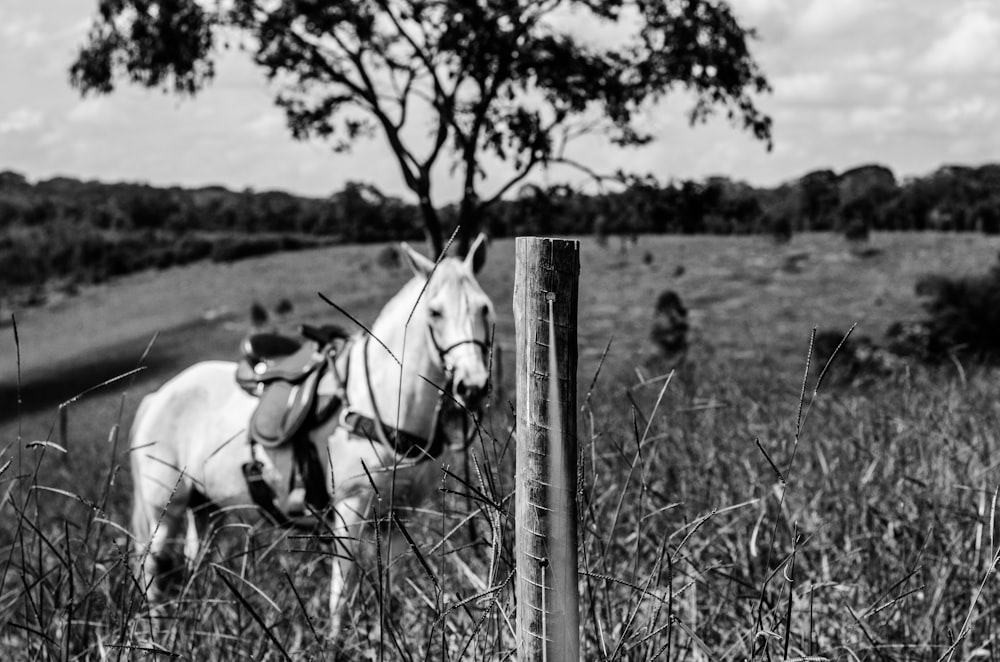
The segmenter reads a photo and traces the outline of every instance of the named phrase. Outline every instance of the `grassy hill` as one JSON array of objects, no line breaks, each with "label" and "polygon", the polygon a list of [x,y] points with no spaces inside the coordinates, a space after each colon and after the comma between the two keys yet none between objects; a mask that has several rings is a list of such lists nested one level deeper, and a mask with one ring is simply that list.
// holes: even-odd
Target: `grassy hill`
[{"label": "grassy hill", "polygon": [[[219,186],[161,188],[138,182],[107,183],[62,177],[32,182],[16,172],[0,171],[0,310],[73,294],[80,286],[102,282],[134,272],[183,265],[202,260],[226,262],[282,251],[327,245],[377,242],[393,239],[423,240],[421,213],[413,202],[383,194],[369,184],[353,181],[325,198],[306,198],[279,191],[231,191]],[[653,233],[738,235],[751,234],[787,235],[800,232],[831,231],[864,235],[868,230],[915,231],[923,230],[1000,233],[999,165],[947,165],[920,177],[898,181],[890,168],[870,163],[838,173],[828,169],[814,171],[771,188],[758,188],[722,177],[662,183],[652,180],[636,181],[626,187],[592,194],[561,184],[544,187],[527,186],[514,197],[483,208],[479,226],[495,238],[535,234],[632,235]],[[439,209],[446,236],[459,217],[456,204]]]},{"label": "grassy hill", "polygon": [[[584,548],[586,659],[610,658],[617,645],[621,659],[704,659],[820,655],[835,659],[939,659],[953,646],[959,659],[994,646],[996,578],[977,601],[979,582],[992,576],[994,491],[1000,478],[991,458],[998,448],[1000,373],[976,366],[917,367],[877,383],[829,387],[809,410],[802,435],[796,432],[808,338],[813,326],[879,336],[892,321],[920,316],[914,284],[925,273],[978,273],[996,261],[1000,238],[924,233],[875,235],[865,256],[830,234],[799,235],[781,247],[763,237],[642,237],[637,244],[602,246],[583,239],[579,314],[580,386],[587,387],[610,338],[613,344],[580,429],[586,464]],[[284,297],[294,302],[296,320],[345,322],[315,295],[321,291],[367,324],[409,273],[378,265],[379,246],[340,246],[226,264],[201,264],[126,277],[112,284],[87,287],[78,296],[19,314],[21,417],[17,417],[17,361],[11,326],[0,329],[0,447],[11,458],[15,439],[43,439],[57,428],[56,404],[136,366],[155,333],[143,373],[82,398],[69,407],[65,455],[47,451],[37,481],[102,505],[101,517],[123,525],[127,520],[127,468],[107,487],[110,467],[127,464],[125,452],[107,441],[114,424],[127,426],[141,396],[192,361],[234,356],[253,300],[272,308]],[[434,568],[450,579],[435,608],[416,572],[397,595],[401,604],[384,629],[443,659],[460,659],[468,633],[477,632],[476,659],[496,659],[510,638],[502,624],[475,629],[480,609],[441,616],[480,587],[466,576],[486,571],[483,548],[455,542],[457,560],[443,556]],[[222,603],[207,609],[199,634],[179,627],[175,645],[222,660],[274,650],[273,642],[222,589],[205,589]],[[654,408],[662,381],[649,381],[670,369],[647,341],[656,295],[668,288],[677,291],[691,312],[693,347]],[[512,240],[494,243],[481,279],[497,307],[507,397],[513,399]],[[110,558],[121,533],[62,533],[61,518],[93,512],[55,493],[37,495],[34,516],[56,552],[65,546]],[[0,588],[0,621],[28,625],[0,638],[0,645],[45,648],[59,623],[34,623],[25,601],[37,589]],[[252,577],[286,612],[270,620],[284,645],[304,655],[325,652],[329,643],[308,633],[293,595],[259,574]],[[383,641],[364,602],[345,647],[349,659],[363,659]],[[494,402],[489,429],[501,445],[510,422],[505,402]],[[36,580],[57,597],[59,561],[48,560]],[[109,640],[133,616],[117,610],[100,622]],[[17,473],[30,470],[41,450],[24,450]],[[498,465],[500,494],[512,484],[506,459]],[[121,574],[95,575],[88,596]],[[499,592],[495,609],[512,609],[509,592]],[[95,640],[82,635],[78,645],[95,653]],[[221,637],[239,621],[240,640]],[[512,523],[503,519],[504,546],[510,543]],[[56,597],[40,612],[61,614]],[[485,519],[469,537],[484,536]]]}]

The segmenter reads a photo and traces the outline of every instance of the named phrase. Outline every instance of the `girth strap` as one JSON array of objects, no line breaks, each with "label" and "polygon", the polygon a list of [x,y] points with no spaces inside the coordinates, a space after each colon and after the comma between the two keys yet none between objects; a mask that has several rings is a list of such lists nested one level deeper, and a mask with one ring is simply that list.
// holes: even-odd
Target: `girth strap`
[{"label": "girth strap", "polygon": [[[289,528],[294,526],[294,522],[284,514],[278,506],[275,492],[265,479],[263,475],[263,464],[256,458],[242,465],[242,469],[252,501],[272,520],[275,525]],[[251,441],[251,450],[256,445]]]},{"label": "girth strap", "polygon": [[257,457],[257,442],[250,441],[251,461],[243,464],[242,469],[251,499],[271,520],[273,524],[287,528],[313,529],[318,523],[318,517],[328,509],[330,504],[330,496],[327,490],[325,474],[316,449],[309,438],[301,438],[292,446],[293,464],[289,487],[290,492],[296,489],[304,490],[304,501],[292,511],[287,503],[284,509],[279,505],[277,495],[265,478],[263,472],[264,465]]}]

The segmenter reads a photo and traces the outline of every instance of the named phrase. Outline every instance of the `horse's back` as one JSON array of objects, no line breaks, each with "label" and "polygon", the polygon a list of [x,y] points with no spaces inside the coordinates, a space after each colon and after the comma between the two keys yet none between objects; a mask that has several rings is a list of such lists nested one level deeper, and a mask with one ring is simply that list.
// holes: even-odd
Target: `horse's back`
[{"label": "horse's back", "polygon": [[187,368],[142,400],[133,423],[130,444],[133,456],[133,471],[168,475],[159,476],[160,482],[173,483],[170,479],[184,473],[196,481],[200,480],[208,458],[229,446],[243,447],[247,424],[258,400],[242,391],[235,380],[236,363],[223,361],[205,361]]},{"label": "horse's back", "polygon": [[176,426],[190,424],[191,418],[201,412],[218,412],[218,407],[234,397],[239,388],[235,380],[236,363],[224,361],[205,361],[190,366],[163,384],[160,388],[144,397],[139,406],[132,429],[133,440],[137,437],[170,437]]}]

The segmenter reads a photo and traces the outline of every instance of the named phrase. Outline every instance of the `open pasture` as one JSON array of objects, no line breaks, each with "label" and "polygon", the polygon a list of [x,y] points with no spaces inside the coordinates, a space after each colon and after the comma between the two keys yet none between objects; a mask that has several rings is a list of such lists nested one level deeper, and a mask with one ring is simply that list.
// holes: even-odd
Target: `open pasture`
[{"label": "open pasture", "polygon": [[[918,367],[859,385],[826,384],[810,406],[814,369],[800,414],[800,391],[812,327],[880,336],[891,321],[921,316],[913,284],[924,273],[977,273],[995,262],[1000,241],[980,235],[874,235],[869,256],[857,256],[839,236],[801,235],[781,247],[763,237],[642,237],[637,244],[600,246],[583,239],[579,313],[582,486],[581,583],[585,659],[776,659],[802,657],[885,660],[997,658],[999,585],[992,569],[1000,542],[993,514],[1000,473],[994,459],[1000,434],[1000,371],[974,366]],[[271,531],[232,536],[201,564],[171,619],[154,623],[125,567],[129,481],[125,433],[140,397],[190,362],[234,356],[253,300],[272,308],[283,297],[294,302],[293,320],[346,322],[315,294],[320,291],[366,324],[409,272],[378,266],[379,246],[347,246],[268,257],[229,265],[205,264],[137,275],[83,291],[79,297],[18,314],[21,407],[13,329],[3,326],[0,358],[0,466],[12,461],[0,477],[0,658],[128,659],[152,655],[156,647],[187,659],[304,659],[333,651],[319,624],[328,571],[317,543]],[[338,647],[344,659],[504,659],[513,647],[511,419],[513,242],[494,243],[480,281],[497,306],[502,382],[497,385],[468,479],[459,460],[414,535],[421,551],[402,569],[391,569],[393,591],[385,590],[385,572],[371,568],[352,609],[355,624]],[[692,345],[685,359],[672,365],[656,355],[648,339],[655,297],[667,287],[678,292],[691,313]],[[58,403],[141,364],[147,369],[68,405],[64,438],[60,436]],[[589,398],[589,386],[611,337],[611,347]],[[40,438],[60,443],[60,449],[24,445]]]}]

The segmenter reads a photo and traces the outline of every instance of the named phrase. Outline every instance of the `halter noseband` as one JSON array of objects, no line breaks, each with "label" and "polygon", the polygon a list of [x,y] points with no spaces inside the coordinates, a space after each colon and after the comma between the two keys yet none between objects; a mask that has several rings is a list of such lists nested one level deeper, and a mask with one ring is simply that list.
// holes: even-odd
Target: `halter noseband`
[{"label": "halter noseband", "polygon": [[453,366],[449,366],[446,357],[450,352],[459,347],[468,344],[476,345],[480,350],[483,356],[487,355],[489,350],[489,346],[487,342],[474,338],[469,338],[461,340],[450,345],[443,349],[435,336],[433,326],[428,325],[431,341],[438,354],[442,369],[448,374],[453,370]]}]

